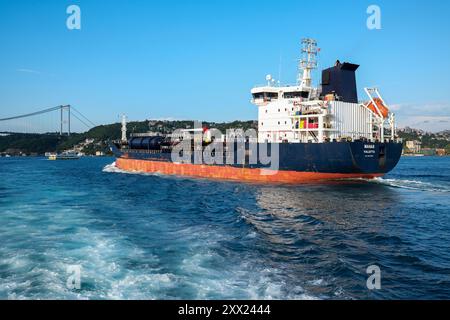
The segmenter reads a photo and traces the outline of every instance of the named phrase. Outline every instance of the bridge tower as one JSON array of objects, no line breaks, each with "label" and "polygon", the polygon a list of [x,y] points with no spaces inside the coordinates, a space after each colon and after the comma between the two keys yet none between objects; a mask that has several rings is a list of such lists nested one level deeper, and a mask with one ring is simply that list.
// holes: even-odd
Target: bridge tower
[{"label": "bridge tower", "polygon": [[71,132],[71,106],[69,105],[65,105],[67,106],[60,106],[60,135],[62,136],[64,133],[64,127],[66,126],[67,131],[67,135],[70,136]]}]

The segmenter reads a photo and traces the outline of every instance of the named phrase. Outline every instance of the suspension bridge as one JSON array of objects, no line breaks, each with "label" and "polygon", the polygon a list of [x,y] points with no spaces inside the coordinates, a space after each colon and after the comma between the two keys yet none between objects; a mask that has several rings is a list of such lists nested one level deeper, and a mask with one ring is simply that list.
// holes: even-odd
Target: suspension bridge
[{"label": "suspension bridge", "polygon": [[74,107],[70,105],[61,105],[55,107],[47,108],[26,114],[22,114],[3,118],[0,118],[0,134],[24,133],[29,134],[38,134],[49,133],[70,136],[73,131],[74,125],[76,125],[76,131],[88,130],[96,126],[95,124]]}]

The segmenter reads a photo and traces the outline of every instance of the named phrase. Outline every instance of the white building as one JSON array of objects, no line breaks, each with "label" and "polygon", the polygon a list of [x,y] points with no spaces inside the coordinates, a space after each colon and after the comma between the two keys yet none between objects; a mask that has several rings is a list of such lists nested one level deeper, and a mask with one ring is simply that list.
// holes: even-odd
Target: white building
[{"label": "white building", "polygon": [[407,141],[406,144],[406,148],[407,148],[409,152],[414,153],[419,153],[421,152],[421,148],[422,144],[420,141],[415,140],[413,141]]}]

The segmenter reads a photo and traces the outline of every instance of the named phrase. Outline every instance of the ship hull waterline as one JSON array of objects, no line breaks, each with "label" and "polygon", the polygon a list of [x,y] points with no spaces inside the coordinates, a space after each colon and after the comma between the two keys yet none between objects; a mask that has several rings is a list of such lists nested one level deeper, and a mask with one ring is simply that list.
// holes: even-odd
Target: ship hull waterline
[{"label": "ship hull waterline", "polygon": [[384,174],[368,174],[348,173],[344,174],[336,173],[305,172],[287,171],[272,171],[264,169],[260,169],[238,168],[230,166],[199,165],[187,164],[180,164],[168,162],[118,158],[116,161],[116,167],[124,171],[142,173],[160,174],[170,176],[183,176],[195,178],[201,178],[217,180],[243,182],[272,183],[299,184],[324,181],[351,179],[373,179],[384,176]]}]

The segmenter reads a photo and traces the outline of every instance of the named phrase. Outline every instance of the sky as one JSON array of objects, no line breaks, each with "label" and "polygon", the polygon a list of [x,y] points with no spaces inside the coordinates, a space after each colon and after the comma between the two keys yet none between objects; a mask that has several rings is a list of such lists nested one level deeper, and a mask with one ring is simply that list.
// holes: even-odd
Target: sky
[{"label": "sky", "polygon": [[[97,125],[117,122],[119,115],[124,113],[132,120],[157,119],[175,119],[224,121],[257,119],[257,107],[250,103],[252,86],[265,83],[265,75],[270,74],[283,83],[295,83],[301,38],[311,37],[317,40],[321,49],[319,60],[319,69],[333,65],[337,59],[362,65],[357,74],[360,99],[364,99],[363,87],[377,86],[386,101],[396,113],[399,125],[436,131],[450,128],[450,34],[450,1],[354,0],[331,1],[251,0],[164,0],[158,1],[140,0],[0,0],[0,118],[65,104],[73,105]],[[69,30],[65,24],[70,15],[65,12],[69,5],[78,5],[81,10],[81,30]],[[367,9],[373,3],[381,8],[381,30],[368,30],[366,22],[368,18]],[[79,131],[84,127],[80,124],[74,124]]]}]

